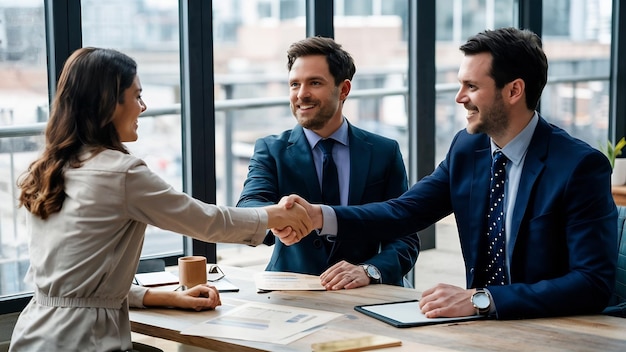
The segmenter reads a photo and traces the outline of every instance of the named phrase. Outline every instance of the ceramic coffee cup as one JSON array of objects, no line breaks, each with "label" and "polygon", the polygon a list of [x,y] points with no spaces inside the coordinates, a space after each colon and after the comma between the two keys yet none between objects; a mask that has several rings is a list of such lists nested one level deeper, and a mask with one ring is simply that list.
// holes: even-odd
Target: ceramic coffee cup
[{"label": "ceramic coffee cup", "polygon": [[207,274],[206,257],[202,256],[187,256],[178,258],[179,279],[180,285],[185,289],[193,287],[199,284],[207,284]]}]

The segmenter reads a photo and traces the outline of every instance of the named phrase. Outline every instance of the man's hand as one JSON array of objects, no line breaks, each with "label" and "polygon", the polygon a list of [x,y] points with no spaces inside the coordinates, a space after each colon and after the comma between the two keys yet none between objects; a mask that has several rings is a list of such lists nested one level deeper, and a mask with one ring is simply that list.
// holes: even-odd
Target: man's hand
[{"label": "man's hand", "polygon": [[[297,243],[304,237],[310,233],[314,228],[321,228],[321,225],[317,227],[313,224],[311,230],[303,234],[300,233],[291,226],[279,227],[271,227],[271,230],[276,237],[287,246]],[[286,209],[301,208],[305,209],[309,217],[313,214],[317,215],[315,207],[299,196],[297,195],[290,195],[282,198],[278,205],[283,207]],[[321,207],[317,206],[319,213],[319,219],[316,221],[323,222],[321,211]]]},{"label": "man's hand", "polygon": [[328,290],[350,289],[370,285],[370,280],[363,268],[359,265],[354,265],[343,260],[342,260],[329,268],[320,275],[321,284]]},{"label": "man's hand", "polygon": [[268,215],[268,222],[267,226],[272,229],[280,240],[287,245],[299,242],[301,238],[302,238],[309,234],[313,229],[311,221],[304,207],[298,204],[289,204],[287,207],[286,203],[281,201],[279,204],[265,207]]},{"label": "man's hand", "polygon": [[424,291],[420,300],[419,305],[422,312],[427,318],[448,317],[461,317],[474,315],[476,311],[471,302],[471,297],[476,290],[472,289],[467,290],[459,287],[440,283],[434,287]]},{"label": "man's hand", "polygon": [[271,229],[272,233],[284,244],[288,246],[292,245],[299,242],[304,236],[299,236],[297,232],[290,227],[287,227],[283,229],[279,229],[273,228]]},{"label": "man's hand", "polygon": [[323,217],[322,213],[321,208],[318,204],[311,204],[303,198],[295,194],[293,194],[282,198],[279,204],[284,204],[285,207],[289,208],[295,204],[298,204],[304,207],[312,221],[313,228],[320,229],[323,227]]}]

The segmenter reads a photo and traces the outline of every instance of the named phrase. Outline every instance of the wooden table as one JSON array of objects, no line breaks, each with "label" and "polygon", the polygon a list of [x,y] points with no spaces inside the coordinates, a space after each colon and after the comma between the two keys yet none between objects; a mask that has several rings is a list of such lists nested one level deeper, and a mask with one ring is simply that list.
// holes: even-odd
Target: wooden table
[{"label": "wooden table", "polygon": [[622,186],[617,186],[613,185],[612,188],[612,192],[614,200],[616,204],[622,206],[626,206],[626,185]]},{"label": "wooden table", "polygon": [[[506,321],[484,320],[459,323],[434,325],[402,329],[394,327],[354,311],[355,305],[405,300],[417,298],[419,294],[413,289],[384,285],[372,285],[358,289],[335,291],[304,291],[256,293],[250,272],[242,269],[228,267],[223,269],[228,279],[240,287],[240,293],[221,293],[223,300],[238,299],[338,312],[344,315],[327,324],[327,329],[344,331],[355,336],[366,333],[389,336],[402,340],[402,346],[387,348],[382,351],[499,351],[508,350],[551,351],[626,351],[626,319],[600,315]],[[132,331],[143,334],[218,351],[311,351],[311,343],[328,341],[328,331],[321,330],[289,344],[284,345],[229,339],[216,339],[197,336],[182,335],[178,332],[188,326],[197,324],[220,315],[220,307],[215,311],[196,312],[171,309],[132,309],[130,313]]]}]

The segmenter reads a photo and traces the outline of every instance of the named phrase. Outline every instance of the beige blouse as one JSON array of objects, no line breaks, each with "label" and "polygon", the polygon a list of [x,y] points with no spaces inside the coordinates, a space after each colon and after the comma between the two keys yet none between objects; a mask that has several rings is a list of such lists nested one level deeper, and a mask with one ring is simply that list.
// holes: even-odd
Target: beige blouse
[{"label": "beige blouse", "polygon": [[[134,156],[107,149],[86,161],[81,168],[65,170],[67,196],[60,212],[52,215],[45,221],[33,215],[30,226],[30,268],[26,278],[35,285],[35,296],[20,315],[12,336],[10,351],[115,351],[131,349],[130,328],[128,309],[129,290],[138,264],[147,224],[187,235],[203,241],[237,243],[255,246],[261,243],[266,234],[267,214],[264,210],[245,208],[234,208],[205,204],[173,188],[148,169],[144,162]],[[132,296],[134,305],[140,306],[145,291],[134,288]]]}]

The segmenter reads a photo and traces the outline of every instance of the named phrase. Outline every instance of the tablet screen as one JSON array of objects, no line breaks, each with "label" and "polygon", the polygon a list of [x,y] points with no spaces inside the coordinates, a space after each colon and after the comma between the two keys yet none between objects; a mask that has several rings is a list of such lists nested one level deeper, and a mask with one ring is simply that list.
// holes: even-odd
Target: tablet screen
[{"label": "tablet screen", "polygon": [[418,300],[413,300],[409,301],[393,302],[368,305],[355,306],[355,310],[397,327],[408,327],[441,323],[471,320],[483,318],[482,316],[452,317],[454,318],[427,318],[421,311]]}]

